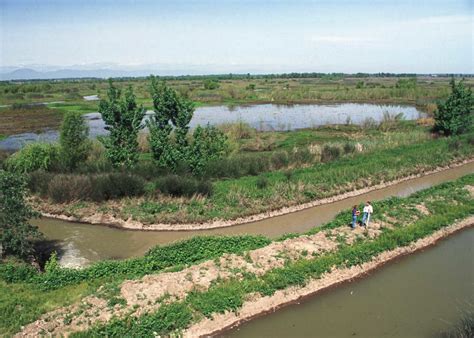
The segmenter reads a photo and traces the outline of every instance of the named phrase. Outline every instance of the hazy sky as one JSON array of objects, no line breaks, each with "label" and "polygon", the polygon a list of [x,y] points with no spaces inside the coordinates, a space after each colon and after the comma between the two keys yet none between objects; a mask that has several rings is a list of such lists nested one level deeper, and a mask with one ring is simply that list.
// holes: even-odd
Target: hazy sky
[{"label": "hazy sky", "polygon": [[159,64],[173,68],[183,68],[193,65],[203,70],[226,72],[239,70],[256,72],[287,71],[344,72],[456,72],[473,73],[474,45],[474,0],[389,0],[268,1],[188,1],[76,0],[0,0],[1,19],[0,28],[0,66],[39,64],[66,66],[109,63],[131,66]]}]

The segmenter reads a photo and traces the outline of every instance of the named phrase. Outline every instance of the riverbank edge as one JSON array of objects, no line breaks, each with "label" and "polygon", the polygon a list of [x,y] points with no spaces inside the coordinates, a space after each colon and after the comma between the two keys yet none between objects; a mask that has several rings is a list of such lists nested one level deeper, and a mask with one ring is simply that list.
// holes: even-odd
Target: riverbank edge
[{"label": "riverbank edge", "polygon": [[374,191],[386,188],[403,182],[455,168],[474,162],[474,158],[469,158],[461,161],[453,162],[449,165],[436,168],[432,170],[411,175],[392,181],[386,182],[360,189],[350,191],[343,194],[333,196],[289,207],[283,207],[278,209],[265,212],[244,217],[240,217],[232,220],[216,220],[204,223],[164,223],[146,224],[131,219],[125,220],[106,214],[97,214],[80,218],[61,214],[55,214],[39,211],[43,217],[60,220],[87,224],[107,226],[125,230],[156,231],[190,231],[216,229],[245,224],[293,213],[317,206],[333,203]]},{"label": "riverbank edge", "polygon": [[399,247],[393,250],[381,253],[370,261],[357,266],[353,266],[349,268],[338,269],[325,274],[320,278],[311,280],[308,284],[302,287],[292,287],[277,291],[271,296],[267,296],[245,302],[237,314],[234,312],[227,312],[224,314],[215,314],[212,319],[206,318],[186,329],[183,333],[183,337],[205,337],[214,336],[237,327],[242,324],[258,317],[274,312],[283,307],[298,303],[304,299],[336,287],[344,283],[350,282],[356,279],[366,277],[369,273],[381,268],[386,264],[392,262],[405,256],[410,255],[437,244],[437,242],[463,230],[474,227],[474,216],[471,216],[444,228],[443,228],[428,236],[420,239],[406,247]]}]

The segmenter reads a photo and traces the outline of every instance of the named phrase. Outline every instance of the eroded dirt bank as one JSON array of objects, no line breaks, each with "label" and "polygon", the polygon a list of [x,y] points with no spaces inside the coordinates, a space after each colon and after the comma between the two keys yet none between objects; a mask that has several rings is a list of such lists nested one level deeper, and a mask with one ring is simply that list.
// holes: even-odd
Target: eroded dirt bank
[{"label": "eroded dirt bank", "polygon": [[212,319],[206,318],[188,328],[183,334],[184,337],[202,337],[215,335],[249,320],[267,313],[273,312],[282,307],[300,301],[302,298],[311,296],[323,290],[354,279],[363,277],[366,274],[380,267],[390,261],[405,255],[411,254],[417,251],[433,245],[438,241],[461,230],[474,226],[474,215],[468,218],[438,231],[427,237],[420,239],[409,246],[400,248],[380,254],[370,261],[361,265],[342,269],[337,269],[325,274],[319,279],[311,280],[308,284],[303,287],[291,287],[283,290],[277,291],[271,296],[259,296],[257,295],[250,300],[246,301],[238,312],[228,312],[224,314],[215,314]]},{"label": "eroded dirt bank", "polygon": [[209,222],[201,223],[191,223],[171,224],[167,223],[145,224],[130,218],[126,220],[119,218],[109,214],[99,213],[82,217],[69,216],[59,213],[59,210],[63,210],[60,205],[50,205],[43,202],[38,205],[41,214],[45,217],[69,221],[108,226],[132,230],[157,231],[180,231],[199,230],[214,229],[255,222],[270,218],[284,215],[296,212],[313,207],[331,203],[358,196],[377,190],[393,186],[403,182],[462,166],[467,164],[474,163],[474,159],[469,159],[459,162],[453,163],[447,166],[437,168],[433,170],[412,175],[396,180],[379,184],[361,189],[351,191],[338,195],[298,205],[283,208],[249,216],[230,220],[213,220]]}]

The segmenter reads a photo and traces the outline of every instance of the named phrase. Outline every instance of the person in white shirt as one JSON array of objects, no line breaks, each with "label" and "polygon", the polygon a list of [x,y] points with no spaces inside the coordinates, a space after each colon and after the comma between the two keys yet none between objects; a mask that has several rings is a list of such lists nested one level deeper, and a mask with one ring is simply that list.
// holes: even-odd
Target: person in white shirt
[{"label": "person in white shirt", "polygon": [[367,201],[363,209],[363,213],[362,224],[364,226],[368,226],[369,224],[370,219],[371,215],[373,212],[373,208],[370,201]]}]

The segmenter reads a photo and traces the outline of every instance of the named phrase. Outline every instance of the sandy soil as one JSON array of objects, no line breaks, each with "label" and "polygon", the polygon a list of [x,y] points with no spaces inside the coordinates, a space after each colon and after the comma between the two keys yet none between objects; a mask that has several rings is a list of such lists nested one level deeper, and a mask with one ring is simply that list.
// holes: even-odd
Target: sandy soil
[{"label": "sandy soil", "polygon": [[63,210],[60,205],[53,207],[41,202],[38,207],[44,217],[59,219],[63,220],[116,227],[124,229],[154,231],[166,231],[201,230],[226,227],[242,224],[254,222],[269,218],[300,211],[309,208],[338,201],[357,196],[376,190],[382,189],[405,181],[432,174],[469,163],[474,162],[474,159],[469,159],[430,171],[408,176],[401,179],[388,182],[352,191],[342,194],[290,207],[284,207],[280,209],[231,220],[215,220],[205,223],[193,223],[171,224],[162,223],[152,224],[145,224],[130,218],[126,220],[107,214],[96,213],[91,215],[80,217],[69,216],[57,213],[56,210]]}]

